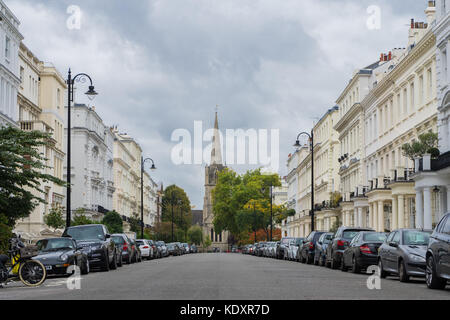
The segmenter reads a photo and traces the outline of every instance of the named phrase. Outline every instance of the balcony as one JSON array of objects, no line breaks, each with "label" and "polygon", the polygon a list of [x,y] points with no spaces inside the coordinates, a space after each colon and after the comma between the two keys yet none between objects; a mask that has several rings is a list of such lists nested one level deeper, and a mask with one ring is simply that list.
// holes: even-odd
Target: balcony
[{"label": "balcony", "polygon": [[39,131],[51,134],[53,134],[54,129],[44,122],[40,120],[32,120],[28,121],[20,121],[21,130],[26,131]]}]

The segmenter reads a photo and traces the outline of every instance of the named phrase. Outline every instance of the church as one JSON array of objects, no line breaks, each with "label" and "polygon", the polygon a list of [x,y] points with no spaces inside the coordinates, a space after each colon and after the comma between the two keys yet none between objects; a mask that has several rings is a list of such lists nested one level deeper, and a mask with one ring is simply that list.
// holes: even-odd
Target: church
[{"label": "church", "polygon": [[228,232],[224,231],[220,233],[215,233],[213,221],[214,220],[213,203],[213,197],[212,193],[217,183],[218,173],[226,168],[223,164],[222,157],[220,135],[218,123],[218,115],[216,110],[215,116],[214,133],[212,142],[211,157],[210,163],[205,167],[205,191],[203,211],[203,231],[204,237],[209,236],[212,243],[211,248],[219,248],[222,252],[228,250]]}]

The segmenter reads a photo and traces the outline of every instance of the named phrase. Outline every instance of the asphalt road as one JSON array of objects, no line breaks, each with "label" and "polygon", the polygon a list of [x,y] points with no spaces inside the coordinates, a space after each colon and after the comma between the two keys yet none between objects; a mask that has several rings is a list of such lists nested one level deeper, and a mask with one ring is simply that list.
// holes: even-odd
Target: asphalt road
[{"label": "asphalt road", "polygon": [[81,290],[68,290],[66,283],[67,278],[49,278],[40,288],[28,288],[18,283],[13,283],[0,290],[0,300],[9,299],[109,299],[123,300],[128,299],[198,300],[222,300],[226,299],[241,300],[259,300],[263,299],[286,300],[333,299],[386,299],[390,300],[403,299],[445,299],[450,300],[450,285],[443,291],[428,290],[423,280],[415,280],[411,283],[401,283],[394,276],[381,280],[381,290],[369,290],[366,283],[369,275],[360,275],[294,262],[255,257],[239,254],[208,253],[210,254],[194,254],[149,261],[128,265],[111,272],[93,272],[81,278]]}]

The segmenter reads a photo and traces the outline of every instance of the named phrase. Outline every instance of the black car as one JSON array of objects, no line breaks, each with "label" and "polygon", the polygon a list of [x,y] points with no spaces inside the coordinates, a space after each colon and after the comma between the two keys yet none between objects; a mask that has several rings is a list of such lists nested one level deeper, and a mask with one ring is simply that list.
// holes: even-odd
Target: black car
[{"label": "black car", "polygon": [[124,234],[114,234],[110,236],[115,243],[118,251],[121,251],[121,258],[118,265],[121,266],[123,262],[128,263],[126,264],[131,264],[132,260],[132,249],[130,239]]},{"label": "black car", "polygon": [[378,250],[387,237],[386,233],[364,231],[357,234],[350,243],[346,250],[344,252],[341,261],[341,271],[347,271],[350,267],[353,273],[360,273],[361,270],[373,265],[376,266],[378,263]]},{"label": "black car", "polygon": [[441,220],[439,224],[438,224],[430,237],[426,255],[426,282],[429,289],[444,289],[447,283],[450,279],[450,213],[447,213]]},{"label": "black car", "polygon": [[175,243],[168,243],[167,246],[167,250],[168,248],[169,255],[176,256],[182,255],[182,249]]},{"label": "black car", "polygon": [[353,239],[359,232],[364,231],[370,231],[374,232],[374,230],[369,228],[347,227],[342,226],[338,229],[332,240],[329,244],[326,251],[326,266],[336,270],[340,266],[343,253]]},{"label": "black car", "polygon": [[77,265],[79,267],[81,274],[89,274],[89,265],[88,256],[83,252],[82,247],[77,247],[76,241],[70,238],[53,238],[40,240],[36,244],[40,254],[32,259],[40,261],[46,268],[47,274],[51,275],[55,274],[62,275],[74,273],[73,266]]},{"label": "black car", "polygon": [[330,232],[321,235],[317,242],[315,247],[314,264],[316,265],[325,266],[326,254],[326,249],[328,245],[331,241],[334,234]]},{"label": "black car", "polygon": [[299,259],[301,263],[313,264],[315,257],[315,250],[316,244],[321,235],[325,233],[324,231],[312,231],[307,238],[303,241],[303,245],[298,249],[300,250],[299,255]]},{"label": "black car", "polygon": [[117,268],[119,255],[117,251],[116,246],[109,233],[107,227],[101,224],[95,224],[93,225],[85,225],[69,227],[64,230],[63,237],[69,237],[75,240],[78,246],[83,247],[83,251],[88,257],[90,267],[99,267],[104,271]]},{"label": "black car", "polygon": [[285,237],[287,238],[282,238],[278,246],[278,244],[277,243],[276,254],[276,258],[279,259],[283,259],[288,256],[288,246],[292,239],[293,240],[295,239],[292,237]]},{"label": "black car", "polygon": [[419,229],[399,229],[391,232],[386,240],[379,249],[379,256],[378,263],[381,279],[391,274],[394,274],[399,276],[400,281],[407,282],[411,276],[420,277],[425,277],[426,263],[426,254],[430,236],[432,231],[428,231]]}]

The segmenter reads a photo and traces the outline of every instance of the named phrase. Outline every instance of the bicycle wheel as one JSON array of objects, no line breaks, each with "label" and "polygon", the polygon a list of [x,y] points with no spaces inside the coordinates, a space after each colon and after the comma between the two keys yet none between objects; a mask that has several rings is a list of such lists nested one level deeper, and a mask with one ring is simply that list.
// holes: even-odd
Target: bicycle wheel
[{"label": "bicycle wheel", "polygon": [[43,264],[36,260],[28,260],[20,264],[19,273],[19,277],[22,282],[27,286],[31,287],[35,287],[41,285],[45,281],[46,277],[46,270]]}]

